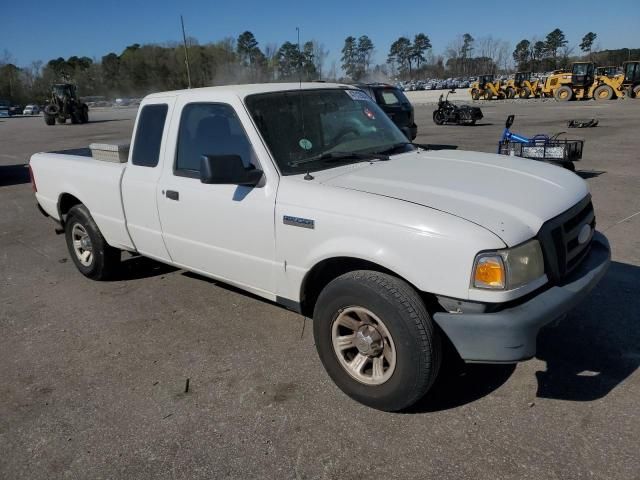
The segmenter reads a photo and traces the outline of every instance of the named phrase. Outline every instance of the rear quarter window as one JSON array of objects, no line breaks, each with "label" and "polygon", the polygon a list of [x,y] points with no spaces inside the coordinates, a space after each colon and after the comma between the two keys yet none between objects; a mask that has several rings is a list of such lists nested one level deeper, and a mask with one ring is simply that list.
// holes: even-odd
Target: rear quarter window
[{"label": "rear quarter window", "polygon": [[401,91],[394,89],[384,89],[379,91],[379,103],[390,106],[399,105],[405,103],[409,103],[408,100]]},{"label": "rear quarter window", "polygon": [[156,167],[158,163],[163,132],[167,114],[168,108],[166,104],[145,105],[140,112],[136,134],[134,141],[132,157],[132,164],[137,166],[152,167]]}]

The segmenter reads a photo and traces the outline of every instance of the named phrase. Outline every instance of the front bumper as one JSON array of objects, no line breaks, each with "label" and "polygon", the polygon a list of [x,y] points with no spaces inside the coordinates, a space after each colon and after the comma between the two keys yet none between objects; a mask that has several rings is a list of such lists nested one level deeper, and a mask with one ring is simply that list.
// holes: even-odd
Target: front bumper
[{"label": "front bumper", "polygon": [[489,363],[510,363],[534,357],[536,350],[536,338],[539,331],[543,326],[561,317],[583,300],[604,275],[610,263],[610,248],[607,239],[601,233],[595,232],[589,254],[561,285],[554,286],[525,302],[494,313],[435,313],[434,320],[446,334],[456,348],[462,359],[468,362]]}]

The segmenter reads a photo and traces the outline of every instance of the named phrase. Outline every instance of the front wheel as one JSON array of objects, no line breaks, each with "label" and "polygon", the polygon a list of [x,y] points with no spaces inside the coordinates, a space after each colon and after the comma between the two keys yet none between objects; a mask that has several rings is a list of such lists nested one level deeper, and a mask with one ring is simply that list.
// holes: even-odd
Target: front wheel
[{"label": "front wheel", "polygon": [[600,85],[595,89],[594,96],[595,100],[611,100],[614,96],[614,92],[612,88],[608,85]]},{"label": "front wheel", "polygon": [[445,122],[445,117],[444,113],[440,110],[436,110],[433,114],[433,121],[438,125],[443,125]]},{"label": "front wheel", "polygon": [[76,205],[70,209],[65,222],[65,236],[68,249],[73,262],[81,273],[87,277],[96,280],[104,280],[110,278],[115,271],[120,261],[120,251],[110,246],[106,241],[99,230],[97,225],[84,205]]},{"label": "front wheel", "polygon": [[45,112],[44,117],[44,118],[46,125],[50,126],[55,125],[55,117],[47,114]]},{"label": "front wheel", "polygon": [[425,395],[437,377],[441,359],[441,345],[439,336],[421,298],[411,286],[402,280],[384,273],[362,270],[345,274],[330,282],[321,293],[317,301],[314,313],[314,338],[321,361],[331,378],[342,391],[355,400],[368,406],[385,411],[397,411],[409,407]]}]

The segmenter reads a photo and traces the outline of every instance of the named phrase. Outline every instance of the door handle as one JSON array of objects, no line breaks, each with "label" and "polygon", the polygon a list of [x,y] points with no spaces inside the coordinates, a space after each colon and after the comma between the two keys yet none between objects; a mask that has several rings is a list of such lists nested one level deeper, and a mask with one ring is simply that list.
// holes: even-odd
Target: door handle
[{"label": "door handle", "polygon": [[179,192],[177,191],[170,190],[166,190],[166,197],[169,199],[177,201],[179,200]]}]

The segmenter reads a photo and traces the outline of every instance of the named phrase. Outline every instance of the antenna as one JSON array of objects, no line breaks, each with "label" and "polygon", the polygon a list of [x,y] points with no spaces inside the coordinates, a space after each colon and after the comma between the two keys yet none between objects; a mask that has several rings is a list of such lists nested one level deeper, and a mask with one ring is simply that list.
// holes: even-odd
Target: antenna
[{"label": "antenna", "polygon": [[298,66],[299,82],[299,86],[301,89],[302,77],[302,67],[303,63],[302,52],[300,46],[300,28],[296,26],[297,36],[298,58],[299,59]]},{"label": "antenna", "polygon": [[188,88],[190,89],[192,88],[191,81],[190,68],[188,52],[186,37],[184,24],[183,17],[184,16],[180,15],[182,29],[184,49],[185,53],[185,61],[188,79]]}]

